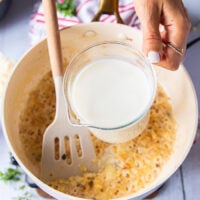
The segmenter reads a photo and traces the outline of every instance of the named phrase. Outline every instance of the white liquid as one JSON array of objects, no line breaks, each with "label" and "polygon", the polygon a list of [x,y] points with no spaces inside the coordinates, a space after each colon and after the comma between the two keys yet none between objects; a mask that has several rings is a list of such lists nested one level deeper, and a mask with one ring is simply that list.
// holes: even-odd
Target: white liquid
[{"label": "white liquid", "polygon": [[72,107],[75,113],[80,120],[84,123],[95,126],[105,128],[112,128],[122,126],[127,124],[131,122],[138,117],[144,112],[145,108],[149,102],[150,96],[150,89],[147,78],[142,70],[135,66],[130,63],[120,59],[110,58],[105,58],[94,61],[88,64],[79,72],[74,81],[72,87],[71,91],[72,101]]}]

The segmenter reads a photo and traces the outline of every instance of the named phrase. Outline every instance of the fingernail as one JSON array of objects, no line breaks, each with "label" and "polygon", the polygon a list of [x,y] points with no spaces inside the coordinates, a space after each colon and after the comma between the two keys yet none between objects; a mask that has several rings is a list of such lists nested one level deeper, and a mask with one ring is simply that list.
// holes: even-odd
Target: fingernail
[{"label": "fingernail", "polygon": [[148,54],[148,60],[152,63],[156,63],[160,62],[160,56],[158,52],[156,51],[149,51]]}]

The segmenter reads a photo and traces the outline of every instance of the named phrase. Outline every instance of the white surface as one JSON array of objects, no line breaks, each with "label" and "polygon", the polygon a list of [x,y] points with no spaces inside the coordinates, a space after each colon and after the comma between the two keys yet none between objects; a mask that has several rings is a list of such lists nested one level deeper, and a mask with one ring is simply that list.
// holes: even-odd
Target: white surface
[{"label": "white surface", "polygon": [[[17,200],[21,197],[25,197],[24,196],[26,192],[31,196],[26,200],[42,200],[45,198],[40,197],[37,193],[35,189],[30,188],[26,183],[24,179],[25,178],[23,174],[22,176],[22,180],[21,180],[17,182],[10,182],[4,183],[4,182],[0,180],[0,195],[1,193],[0,199],[5,200],[9,200],[13,199]],[[0,128],[0,156],[1,154],[0,161],[0,171],[5,172],[6,169],[10,167],[13,168],[15,168],[16,167],[10,164],[9,153],[10,152],[4,138],[1,127]],[[24,189],[20,189],[21,186],[25,186],[25,188]]]},{"label": "white surface", "polygon": [[[19,0],[17,1],[13,0],[11,7],[6,17],[0,23],[0,51],[12,59],[18,60],[30,46],[30,41],[28,35],[29,25],[29,21],[31,13],[33,8],[33,4],[37,0],[28,0],[30,1]],[[200,140],[198,140],[192,149],[182,166],[167,182],[161,190],[155,200],[196,200],[200,199],[200,192],[199,188],[200,184]],[[200,71],[200,59],[199,55],[200,49],[200,42],[190,48],[187,53],[184,63],[192,78],[197,92],[198,98],[200,102],[200,77],[199,79]],[[0,171],[4,170],[8,165],[9,160],[8,157],[8,149],[2,134],[2,130],[0,128]],[[13,185],[5,184],[0,181],[0,189],[1,199],[6,200],[11,200],[13,195],[17,194],[17,189]],[[191,32],[189,39],[190,40],[200,35],[200,28],[194,32]],[[36,196],[31,199],[33,200],[40,199]]]},{"label": "white surface", "polygon": [[190,16],[192,23],[195,24],[199,22],[200,18],[200,14],[199,10],[200,6],[200,1],[198,0],[183,0],[185,6],[188,12],[188,13]]}]

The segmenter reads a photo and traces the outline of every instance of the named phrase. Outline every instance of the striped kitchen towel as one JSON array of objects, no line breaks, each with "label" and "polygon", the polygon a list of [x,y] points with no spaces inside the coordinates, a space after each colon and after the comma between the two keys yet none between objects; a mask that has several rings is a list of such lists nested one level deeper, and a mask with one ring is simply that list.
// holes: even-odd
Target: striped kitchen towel
[{"label": "striped kitchen towel", "polygon": [[[76,15],[68,16],[66,16],[62,13],[58,11],[57,12],[59,28],[60,29],[82,23],[86,23],[90,22],[96,13],[98,9],[99,4],[99,0],[75,0]],[[41,1],[40,3],[39,1],[35,6],[34,10],[31,17],[30,26],[30,31],[31,45],[33,45],[38,42],[43,38],[45,37],[45,25],[44,14]],[[121,17],[126,25],[127,25],[139,28],[140,26],[139,21],[134,9],[133,0],[119,0],[119,12]],[[101,16],[100,21],[103,22],[112,23],[116,23],[116,19],[114,15],[109,15],[105,14]]]}]

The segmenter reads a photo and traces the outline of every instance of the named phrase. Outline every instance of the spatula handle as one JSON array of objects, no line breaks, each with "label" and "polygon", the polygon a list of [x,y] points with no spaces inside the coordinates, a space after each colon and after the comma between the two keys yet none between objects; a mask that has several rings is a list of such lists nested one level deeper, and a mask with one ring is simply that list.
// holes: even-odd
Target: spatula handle
[{"label": "spatula handle", "polygon": [[63,74],[62,52],[61,49],[60,35],[58,27],[57,16],[56,11],[55,0],[42,0],[45,17],[46,26],[47,38],[48,48],[50,60],[53,76],[62,76]]}]

